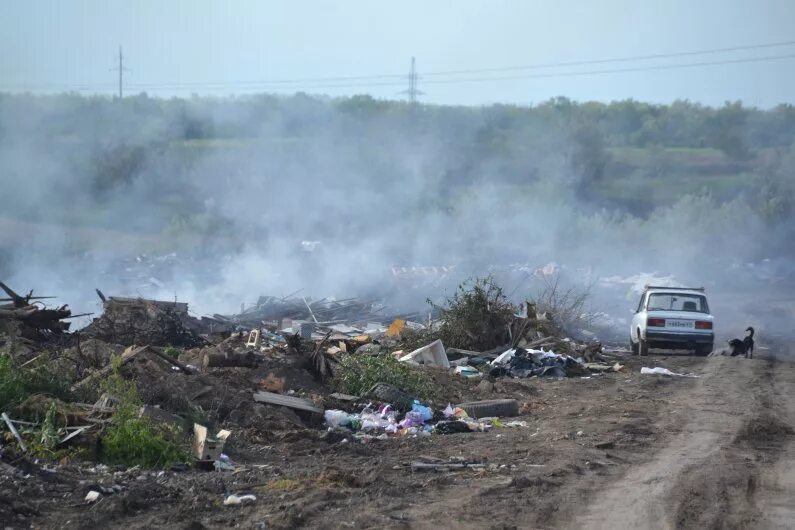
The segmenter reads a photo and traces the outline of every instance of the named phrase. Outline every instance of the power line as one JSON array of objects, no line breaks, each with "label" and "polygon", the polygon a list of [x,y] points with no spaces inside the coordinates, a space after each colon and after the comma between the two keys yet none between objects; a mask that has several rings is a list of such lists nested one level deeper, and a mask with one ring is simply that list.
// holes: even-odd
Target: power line
[{"label": "power line", "polygon": [[[451,79],[435,79],[423,81],[426,84],[450,84],[531,79],[562,78],[570,77],[603,75],[635,72],[692,68],[723,65],[764,62],[791,59],[795,59],[795,54],[787,54],[783,55],[740,59],[659,65],[652,65],[648,66],[566,72],[479,77]],[[275,90],[295,90],[333,88],[361,88],[385,86],[398,86],[404,82],[396,81],[353,84],[326,84],[281,86],[277,87],[266,85],[236,87],[252,90],[270,89]],[[226,86],[210,87],[203,89],[208,91],[227,90],[235,86],[230,84]],[[146,85],[151,89],[170,89],[172,85]]]},{"label": "power line", "polygon": [[498,72],[524,70],[581,66],[600,64],[651,60],[722,53],[790,46],[795,45],[795,41],[783,41],[771,43],[710,49],[703,50],[632,56],[602,59],[546,63],[540,63],[521,66],[513,66],[493,68],[462,70],[455,70],[432,72],[423,75],[427,77],[434,76],[457,75],[464,74]]},{"label": "power line", "polygon": [[[737,51],[789,46],[795,45],[795,41],[784,41],[743,46],[739,46],[680,52],[578,61],[531,64],[521,66],[428,72],[422,74],[426,84],[448,84],[464,82],[499,81],[503,80],[564,77],[685,68],[726,64],[748,63],[788,59],[795,56],[791,54],[677,64],[641,66],[615,69],[519,75],[510,76],[439,79],[427,79],[435,77],[454,76],[466,74],[483,74],[537,69],[544,69],[638,61],[733,52]],[[348,88],[378,86],[393,86],[402,84],[406,74],[378,74],[371,75],[262,80],[217,81],[211,82],[167,82],[128,84],[129,88],[146,89],[157,89],[202,88],[206,90],[226,90],[231,87],[255,89]],[[82,84],[59,84],[21,85],[5,84],[0,87],[33,89],[62,88],[66,89],[70,88],[84,90],[89,87],[107,87],[112,85],[102,83]],[[124,65],[120,46],[118,72],[121,86],[122,80],[122,71],[129,71]],[[349,81],[369,81],[366,83],[346,83]],[[394,81],[376,81],[390,79]]]},{"label": "power line", "polygon": [[791,59],[795,59],[795,54],[786,54],[784,55],[772,56],[727,60],[661,65],[656,65],[599,70],[536,74],[490,77],[431,80],[425,81],[426,84],[444,84],[474,82],[530,79],[551,78],[559,78],[622,73],[690,68],[710,66],[763,62]]},{"label": "power line", "polygon": [[[554,68],[637,61],[703,55],[748,50],[790,46],[795,45],[795,41],[783,41],[779,42],[691,51],[590,60],[563,62],[540,63],[520,66],[509,66],[505,67],[427,72],[423,73],[424,78],[432,77],[479,73]],[[232,83],[241,85],[250,84],[256,85],[285,84],[291,85],[309,83],[343,81],[363,81],[381,79],[396,79],[404,78],[405,74],[377,74],[371,75],[336,77],[304,78],[267,80],[250,80],[231,82],[220,81],[216,82],[182,83],[161,83],[157,86],[198,86],[221,85]]]}]

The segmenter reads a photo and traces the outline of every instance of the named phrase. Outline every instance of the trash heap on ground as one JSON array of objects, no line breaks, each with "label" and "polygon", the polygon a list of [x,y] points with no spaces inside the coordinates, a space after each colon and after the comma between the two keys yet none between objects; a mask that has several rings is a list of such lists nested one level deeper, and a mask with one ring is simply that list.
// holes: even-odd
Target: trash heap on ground
[{"label": "trash heap on ground", "polygon": [[[623,368],[596,343],[581,343],[566,337],[551,313],[539,311],[531,302],[517,308],[501,302],[487,292],[465,292],[460,299],[428,314],[390,314],[384,305],[369,301],[262,296],[256,305],[236,315],[190,316],[187,303],[100,295],[105,311],[83,330],[67,334],[68,325],[58,324],[70,315],[65,307],[54,311],[34,304],[32,293],[23,298],[1,283],[13,307],[0,309],[0,323],[10,318],[37,333],[14,334],[0,328],[0,397],[5,435],[0,459],[71,458],[128,466],[161,467],[190,464],[200,469],[228,470],[243,464],[234,460],[248,446],[269,444],[290,432],[331,444],[442,434],[485,432],[496,428],[526,426],[522,421],[506,420],[523,414],[523,404],[495,391],[495,384],[508,379],[582,377]],[[28,321],[1,312],[24,310],[40,316]]]}]

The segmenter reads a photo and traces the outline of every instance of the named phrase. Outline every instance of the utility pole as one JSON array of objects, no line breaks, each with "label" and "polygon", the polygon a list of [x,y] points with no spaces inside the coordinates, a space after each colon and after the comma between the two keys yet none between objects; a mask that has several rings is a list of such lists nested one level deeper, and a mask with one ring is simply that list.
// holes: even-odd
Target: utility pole
[{"label": "utility pole", "polygon": [[118,72],[119,78],[118,82],[119,98],[122,99],[123,97],[123,73],[124,69],[123,64],[123,59],[122,48],[120,44],[119,49],[119,59]]},{"label": "utility pole", "polygon": [[415,104],[417,95],[417,78],[415,61],[415,57],[412,57],[411,62],[411,66],[408,78],[409,85],[408,86],[408,94],[410,103]]}]

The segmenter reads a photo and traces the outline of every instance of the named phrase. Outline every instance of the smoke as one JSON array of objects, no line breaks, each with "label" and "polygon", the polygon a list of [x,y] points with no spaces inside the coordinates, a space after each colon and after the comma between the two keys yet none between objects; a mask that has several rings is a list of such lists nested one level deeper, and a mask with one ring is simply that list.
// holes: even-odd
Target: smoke
[{"label": "smoke", "polygon": [[[396,309],[424,307],[425,298],[442,296],[467,276],[494,273],[517,301],[532,293],[535,269],[551,262],[560,263],[567,282],[587,284],[602,276],[624,276],[657,271],[735,298],[750,289],[777,289],[750,277],[745,263],[767,257],[787,257],[781,234],[740,196],[720,200],[706,192],[686,193],[670,202],[648,197],[630,197],[650,206],[638,213],[595,194],[591,180],[601,178],[608,158],[577,147],[577,138],[592,138],[558,118],[523,124],[523,110],[509,107],[477,108],[415,107],[363,98],[332,100],[302,96],[275,98],[161,100],[139,96],[120,101],[72,96],[38,97],[0,96],[0,166],[4,200],[0,220],[0,276],[18,290],[36,289],[39,294],[55,294],[77,312],[97,311],[96,286],[107,294],[187,300],[195,313],[234,312],[263,294],[286,295],[299,290],[306,296],[382,296]],[[594,307],[625,317],[637,301],[624,285],[595,293]],[[738,320],[748,317],[728,300],[724,314]],[[454,268],[413,270],[413,266]]]}]

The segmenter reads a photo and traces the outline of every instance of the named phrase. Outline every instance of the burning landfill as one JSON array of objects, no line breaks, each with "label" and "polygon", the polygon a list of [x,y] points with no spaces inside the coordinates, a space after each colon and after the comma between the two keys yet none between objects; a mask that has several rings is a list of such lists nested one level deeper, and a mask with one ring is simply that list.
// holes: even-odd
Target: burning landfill
[{"label": "burning landfill", "polygon": [[[534,408],[525,380],[588,379],[625,371],[626,355],[605,352],[599,342],[582,343],[565,336],[554,314],[528,302],[517,307],[507,302],[501,290],[489,280],[472,283],[440,307],[432,305],[429,312],[390,314],[385,305],[367,300],[261,296],[255,305],[235,315],[190,316],[187,303],[107,296],[97,289],[104,311],[80,331],[69,332],[69,320],[74,317],[66,306],[50,309],[42,305],[47,296],[20,295],[1,282],[8,303],[0,308],[0,399],[4,433],[2,441],[3,480],[20,490],[9,499],[0,495],[0,518],[27,522],[43,508],[30,498],[56,474],[58,488],[75,491],[77,505],[89,506],[106,499],[125,498],[137,480],[161,480],[164,470],[148,476],[145,469],[167,470],[176,477],[198,477],[211,471],[228,484],[219,495],[224,505],[255,503],[264,478],[271,487],[284,471],[267,453],[280,444],[325,455],[353,444],[388,444],[390,439],[419,444],[419,439],[526,429]],[[417,444],[417,456],[404,464],[410,471],[484,468],[485,462],[468,459],[439,460],[422,457]],[[36,487],[29,477],[45,477],[43,485]]]}]

